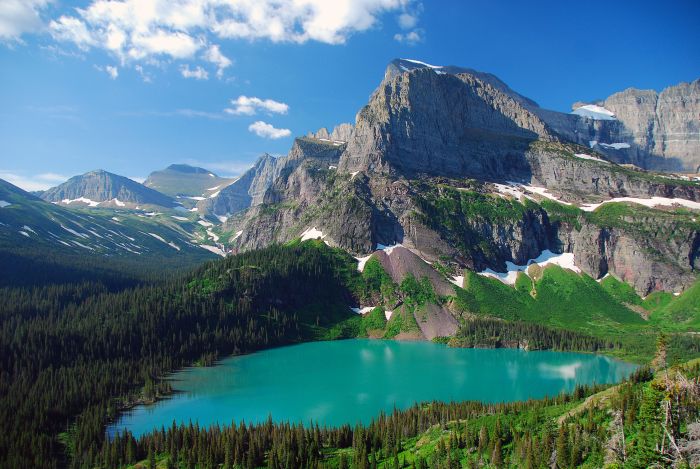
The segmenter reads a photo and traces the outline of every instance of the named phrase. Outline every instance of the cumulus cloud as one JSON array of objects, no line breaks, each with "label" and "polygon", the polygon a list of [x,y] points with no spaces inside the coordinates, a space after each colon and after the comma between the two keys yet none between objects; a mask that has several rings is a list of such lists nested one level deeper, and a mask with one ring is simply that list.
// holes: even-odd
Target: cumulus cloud
[{"label": "cumulus cloud", "polygon": [[[73,44],[83,50],[99,48],[114,54],[124,65],[132,61],[175,60],[190,60],[196,57],[216,67],[217,77],[221,78],[225,70],[232,65],[232,60],[224,55],[216,41],[224,39],[267,40],[274,42],[304,43],[314,41],[330,44],[343,44],[354,33],[365,31],[378,25],[380,15],[390,12],[398,12],[400,25],[416,26],[417,16],[406,9],[415,0],[151,0],[90,0],[86,6],[49,22],[49,31],[56,40]],[[9,3],[43,5],[52,0],[3,0]],[[36,8],[28,7],[28,16],[39,17]]]},{"label": "cumulus cloud", "polygon": [[232,65],[233,61],[221,53],[219,45],[213,44],[206,50],[203,56],[205,60],[217,66],[217,77],[222,79],[225,69]]},{"label": "cumulus cloud", "polygon": [[418,19],[417,15],[412,14],[408,13],[403,13],[399,15],[398,20],[399,26],[403,29],[410,29],[416,26]]},{"label": "cumulus cloud", "polygon": [[289,106],[285,103],[280,102],[270,99],[262,99],[255,97],[249,97],[242,95],[235,100],[230,100],[233,107],[224,109],[226,113],[236,115],[253,115],[260,111],[264,111],[269,113],[284,114],[288,113]]},{"label": "cumulus cloud", "polygon": [[288,129],[279,129],[263,121],[256,121],[248,127],[248,130],[263,138],[276,139],[287,137],[291,135],[291,131]]},{"label": "cumulus cloud", "polygon": [[181,73],[184,78],[190,78],[198,80],[207,80],[209,77],[208,72],[200,66],[196,66],[194,69],[190,69],[189,65],[183,65],[180,69]]},{"label": "cumulus cloud", "polygon": [[420,29],[416,29],[405,33],[398,33],[394,35],[394,39],[399,42],[404,43],[410,45],[414,45],[418,43],[423,41],[423,31]]},{"label": "cumulus cloud", "polygon": [[0,4],[0,41],[19,41],[23,34],[38,31],[42,26],[41,13],[51,2],[51,0],[3,0]]},{"label": "cumulus cloud", "polygon": [[27,176],[10,171],[6,171],[0,170],[0,179],[3,179],[18,187],[27,191],[32,191],[45,190],[64,182],[68,179],[68,177],[55,173],[50,172]]}]

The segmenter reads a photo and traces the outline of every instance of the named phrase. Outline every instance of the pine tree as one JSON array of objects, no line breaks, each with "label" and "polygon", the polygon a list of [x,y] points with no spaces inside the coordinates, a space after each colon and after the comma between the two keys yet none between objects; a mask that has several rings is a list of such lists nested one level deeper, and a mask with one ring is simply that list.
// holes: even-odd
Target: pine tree
[{"label": "pine tree", "polygon": [[570,450],[568,428],[567,424],[563,423],[560,427],[556,442],[556,461],[558,469],[563,469],[569,467],[570,459]]},{"label": "pine tree", "polygon": [[497,468],[501,468],[503,465],[503,454],[501,440],[496,438],[493,451],[491,457],[491,463]]}]

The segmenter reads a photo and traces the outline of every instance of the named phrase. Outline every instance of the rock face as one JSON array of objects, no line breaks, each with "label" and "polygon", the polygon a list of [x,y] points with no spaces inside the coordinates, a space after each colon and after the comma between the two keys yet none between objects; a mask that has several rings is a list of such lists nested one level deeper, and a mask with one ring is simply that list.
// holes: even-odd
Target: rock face
[{"label": "rock face", "polygon": [[51,202],[74,201],[78,199],[85,199],[95,202],[110,202],[134,205],[139,204],[147,204],[158,205],[170,208],[174,206],[174,201],[169,197],[132,180],[103,170],[96,170],[71,178],[66,182],[42,193],[41,198]]},{"label": "rock face", "polygon": [[212,213],[217,216],[226,217],[239,212],[253,205],[261,203],[264,193],[271,184],[276,175],[277,159],[268,154],[264,154],[256,161],[254,165],[235,181],[219,191],[218,195],[198,203],[199,212]]},{"label": "rock face", "polygon": [[[541,110],[537,111],[557,132],[568,140],[592,147],[617,162],[633,164],[642,168],[667,171],[700,172],[700,79],[668,87],[659,93],[653,90],[642,90],[631,88],[612,95],[598,104],[615,114],[615,120],[599,120]],[[575,103],[574,108],[580,107],[586,103]]]},{"label": "rock face", "polygon": [[342,123],[337,126],[329,133],[326,128],[322,128],[315,132],[309,132],[307,137],[316,139],[331,140],[337,142],[347,142],[351,137],[351,135],[354,129],[353,125],[349,123]]},{"label": "rock face", "polygon": [[348,172],[363,171],[413,176],[422,175],[447,175],[496,180],[511,177],[521,177],[529,171],[523,155],[529,143],[537,139],[550,140],[554,138],[544,121],[523,106],[522,98],[490,83],[478,75],[459,69],[453,74],[427,67],[410,69],[399,73],[406,61],[398,61],[390,65],[381,84],[358,115],[354,133],[341,160],[340,170]]},{"label": "rock face", "polygon": [[[235,208],[240,211],[226,222],[225,229],[239,233],[231,247],[234,252],[292,240],[311,228],[321,231],[324,242],[363,256],[375,251],[377,245],[403,244],[398,253],[405,251],[428,262],[446,261],[460,268],[504,270],[508,261],[521,265],[547,251],[573,253],[578,266],[596,279],[610,272],[630,283],[642,295],[658,289],[680,291],[694,281],[700,260],[700,226],[691,215],[671,215],[659,210],[632,210],[629,214],[611,217],[588,215],[573,205],[598,202],[615,197],[664,197],[700,201],[700,184],[613,164],[616,159],[592,151],[586,139],[622,131],[621,119],[597,120],[545,110],[512,90],[492,75],[456,67],[437,67],[405,60],[391,62],[380,85],[358,115],[354,128],[319,131],[295,141],[288,155],[256,166],[240,183],[246,200]],[[540,192],[526,196],[539,202],[553,196],[572,206],[503,201],[512,198],[490,183],[513,181],[535,187]],[[426,319],[424,335],[439,334],[451,325],[441,319],[439,310]],[[384,268],[404,274],[432,268],[421,260],[422,270],[415,264],[389,263]],[[462,190],[473,195],[461,199]],[[254,186],[257,197],[250,196]]]}]

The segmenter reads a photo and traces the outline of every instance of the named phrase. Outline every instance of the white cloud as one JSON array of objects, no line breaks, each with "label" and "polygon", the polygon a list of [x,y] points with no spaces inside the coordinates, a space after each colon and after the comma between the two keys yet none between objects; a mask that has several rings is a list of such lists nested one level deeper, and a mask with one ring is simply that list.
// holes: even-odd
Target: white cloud
[{"label": "white cloud", "polygon": [[248,127],[248,130],[263,138],[276,139],[287,137],[291,135],[291,131],[288,129],[278,129],[271,125],[262,121],[256,121]]},{"label": "white cloud", "polygon": [[204,59],[209,62],[217,66],[217,76],[220,80],[223,76],[225,69],[232,65],[233,62],[229,58],[222,54],[218,45],[214,44],[209,47],[204,54]]},{"label": "white cloud", "polygon": [[2,0],[0,3],[0,41],[4,40],[11,41],[19,41],[23,34],[37,31],[42,28],[41,12],[47,7],[51,0]]},{"label": "white cloud", "polygon": [[399,26],[403,29],[410,29],[416,26],[418,19],[417,15],[406,13],[402,13],[398,18]]},{"label": "white cloud", "polygon": [[249,97],[242,95],[235,100],[231,100],[232,108],[226,108],[225,112],[229,114],[238,115],[253,115],[260,111],[265,111],[269,113],[286,114],[290,107],[285,103],[280,102],[270,99],[262,99],[255,97]]},{"label": "white cloud", "polygon": [[95,66],[96,69],[102,72],[103,72],[107,73],[112,80],[114,80],[119,77],[119,72],[117,67],[115,66],[107,65],[103,67],[99,66]]},{"label": "white cloud", "polygon": [[[416,14],[408,10],[415,0],[145,0],[88,0],[87,5],[50,22],[49,29],[56,41],[71,43],[83,50],[98,48],[113,54],[123,66],[133,62],[150,63],[154,60],[191,60],[196,57],[216,67],[217,77],[222,78],[225,70],[234,62],[222,53],[217,41],[223,39],[268,40],[274,42],[304,43],[314,41],[330,44],[342,44],[355,33],[365,31],[378,25],[381,15],[391,12],[399,14],[399,24],[415,26],[417,19]],[[43,5],[50,0],[23,0]],[[21,5],[22,0],[3,0]]]},{"label": "white cloud", "polygon": [[201,67],[197,65],[194,69],[190,69],[189,65],[183,65],[180,69],[181,73],[184,78],[193,78],[199,80],[208,80],[209,76],[207,71]]},{"label": "white cloud", "polygon": [[12,171],[4,171],[0,170],[0,179],[3,179],[27,191],[45,190],[64,182],[69,178],[59,174],[49,172],[27,176],[16,173]]},{"label": "white cloud", "polygon": [[394,39],[399,42],[404,43],[410,45],[414,45],[418,43],[423,41],[423,30],[419,29],[415,29],[406,33],[398,33],[394,35]]}]

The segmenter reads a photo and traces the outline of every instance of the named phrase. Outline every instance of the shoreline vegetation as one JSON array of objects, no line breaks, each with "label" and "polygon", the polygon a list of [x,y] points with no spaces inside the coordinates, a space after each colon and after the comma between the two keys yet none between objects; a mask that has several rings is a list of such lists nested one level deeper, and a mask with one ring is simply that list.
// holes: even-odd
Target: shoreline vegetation
[{"label": "shoreline vegetation", "polygon": [[[415,318],[428,305],[450,306],[463,320],[452,345],[501,345],[527,342],[529,348],[550,348],[554,350],[597,351],[638,363],[652,362],[659,333],[665,333],[665,361],[674,365],[700,355],[700,340],[678,326],[665,327],[658,310],[653,310],[647,322],[620,306],[621,301],[603,285],[554,266],[546,269],[522,291],[478,275],[467,276],[464,289],[455,286],[455,297],[438,296],[426,280],[411,278],[398,285],[370,260],[361,274],[354,258],[317,240],[285,246],[277,245],[208,263],[192,272],[160,281],[134,281],[138,286],[113,286],[100,280],[2,289],[0,412],[0,467],[125,467],[145,459],[160,467],[232,467],[214,445],[209,456],[190,446],[186,459],[165,458],[165,439],[105,440],[105,424],[118,416],[123,405],[164,396],[171,392],[160,377],[190,364],[211,365],[220,357],[306,341],[370,336],[390,338],[410,336],[419,328]],[[268,425],[260,441],[248,438],[237,451],[236,465],[265,464],[275,467],[312,467],[327,460],[307,458],[325,453],[323,445],[287,465],[280,462],[291,441],[315,439],[316,430]],[[358,302],[391,306],[401,303],[403,308],[386,321],[383,307],[363,317],[351,312],[348,306]],[[352,451],[362,460],[378,462],[377,433]],[[190,442],[216,440],[221,429],[182,430]],[[400,432],[390,437],[392,454],[406,444]],[[325,467],[345,467],[353,458],[346,450],[347,455]],[[354,433],[339,429],[328,438],[345,438]],[[679,316],[664,299],[662,314]],[[577,289],[592,299],[587,312]],[[451,413],[455,408],[435,403],[440,412]],[[398,418],[423,419],[417,411]],[[482,451],[482,462],[491,460],[494,452],[489,455]],[[501,449],[504,453],[511,443],[503,439]],[[686,300],[680,297],[670,299],[670,305]],[[685,321],[692,325],[696,319],[692,316]],[[435,446],[430,451],[446,454]],[[382,467],[396,466],[394,460]],[[389,429],[382,427],[382,439]]]}]

